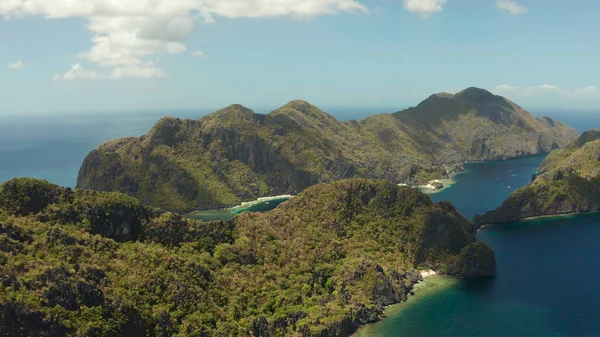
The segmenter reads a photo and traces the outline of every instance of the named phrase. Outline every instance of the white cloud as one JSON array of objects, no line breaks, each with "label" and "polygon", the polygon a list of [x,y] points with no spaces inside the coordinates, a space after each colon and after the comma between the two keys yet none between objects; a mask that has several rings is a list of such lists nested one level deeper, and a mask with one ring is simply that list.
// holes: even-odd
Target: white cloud
[{"label": "white cloud", "polygon": [[95,35],[92,39],[91,50],[77,54],[79,58],[110,69],[110,78],[149,78],[164,77],[164,72],[154,65],[148,67],[147,58],[152,55],[164,53],[179,54],[187,50],[183,42],[194,30],[199,23],[210,24],[216,21],[215,17],[238,18],[252,18],[286,16],[301,18],[346,12],[364,12],[368,9],[357,0],[130,0],[124,1],[101,0],[0,0],[0,16],[7,18],[17,18],[38,15],[53,19],[68,18],[86,18],[89,28]]},{"label": "white cloud", "polygon": [[494,89],[501,91],[510,91],[517,90],[520,88],[516,86],[504,85],[499,85]]},{"label": "white cloud", "polygon": [[191,53],[193,54],[192,55],[196,57],[201,57],[205,56],[205,53],[202,51],[195,51]]},{"label": "white cloud", "polygon": [[21,69],[29,65],[21,60],[18,61],[13,63],[10,63],[8,66],[9,69]]},{"label": "white cloud", "polygon": [[144,64],[128,65],[126,66],[115,68],[110,75],[110,79],[134,78],[143,79],[162,78],[167,76],[162,69],[157,68],[153,62],[147,62]]},{"label": "white cloud", "polygon": [[516,1],[510,0],[498,0],[496,4],[498,8],[509,12],[509,13],[514,15],[523,14],[527,12],[527,8],[523,6],[518,4]]},{"label": "white cloud", "polygon": [[509,95],[511,99],[518,100],[526,100],[530,99],[535,100],[542,100],[547,103],[554,102],[573,102],[580,103],[581,101],[600,100],[600,88],[592,85],[579,88],[564,88],[549,84],[541,84],[543,85],[531,86],[520,86],[500,85],[490,90],[493,92],[502,95]]},{"label": "white cloud", "polygon": [[103,78],[101,74],[95,71],[86,70],[80,63],[75,63],[77,64],[72,65],[70,70],[63,74],[57,74],[53,77],[55,81],[67,80],[86,79],[98,79]]},{"label": "white cloud", "polygon": [[440,12],[443,10],[443,6],[448,0],[404,0],[404,7],[409,11],[417,13],[424,17],[427,17],[434,13]]}]

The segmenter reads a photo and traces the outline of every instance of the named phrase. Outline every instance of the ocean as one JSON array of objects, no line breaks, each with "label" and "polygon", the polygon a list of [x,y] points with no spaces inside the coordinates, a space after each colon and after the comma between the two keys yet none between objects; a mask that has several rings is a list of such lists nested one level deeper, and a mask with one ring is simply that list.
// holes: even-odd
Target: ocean
[{"label": "ocean", "polygon": [[[514,224],[488,227],[479,232],[478,239],[491,245],[495,249],[498,265],[497,276],[491,279],[468,281],[454,280],[451,285],[427,294],[418,294],[398,313],[364,330],[365,335],[381,337],[394,336],[600,336],[600,310],[596,307],[600,300],[600,231],[600,215],[581,215],[530,220]],[[106,141],[126,136],[138,136],[147,132],[161,116],[170,115],[183,118],[198,118],[211,111],[149,111],[122,113],[72,114],[38,116],[0,116],[0,182],[16,177],[33,177],[47,180],[60,185],[74,187],[79,167],[88,152]],[[544,156],[539,156],[508,161],[466,164],[466,172],[454,177],[458,183],[439,193],[430,195],[434,201],[449,200],[468,218],[497,206],[515,189],[528,183]],[[578,113],[564,112],[535,113],[566,121],[580,131],[595,127],[600,129],[600,114],[587,112]],[[356,109],[350,114],[344,114],[343,109],[330,109],[333,115],[344,120],[361,118],[373,113],[394,110],[372,109]]]}]

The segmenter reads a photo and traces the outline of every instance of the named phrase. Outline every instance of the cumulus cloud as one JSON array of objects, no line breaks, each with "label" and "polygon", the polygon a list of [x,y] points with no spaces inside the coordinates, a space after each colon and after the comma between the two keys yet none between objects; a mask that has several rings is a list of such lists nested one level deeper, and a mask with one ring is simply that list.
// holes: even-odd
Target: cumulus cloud
[{"label": "cumulus cloud", "polygon": [[502,91],[508,91],[517,90],[520,88],[516,86],[506,85],[499,85],[494,89]]},{"label": "cumulus cloud", "polygon": [[18,61],[13,63],[10,63],[8,66],[9,69],[21,69],[29,65],[21,60]]},{"label": "cumulus cloud", "polygon": [[434,13],[442,12],[443,6],[448,0],[404,0],[404,6],[408,11],[417,13],[424,17],[427,17]]},{"label": "cumulus cloud", "polygon": [[[368,9],[357,0],[131,0],[125,1],[103,0],[3,0],[0,3],[0,16],[7,18],[17,18],[40,15],[50,19],[75,18],[83,18],[87,20],[87,27],[94,33],[91,50],[80,53],[76,57],[110,69],[108,78],[151,78],[164,77],[165,73],[154,64],[149,65],[147,57],[162,53],[178,54],[188,50],[183,42],[200,23],[207,24],[214,23],[218,17],[234,18],[252,18],[286,16],[301,18],[346,12],[364,12]],[[65,75],[72,72],[72,68]],[[429,0],[436,2],[441,0]]]},{"label": "cumulus cloud", "polygon": [[499,8],[508,12],[514,15],[523,14],[527,12],[527,8],[519,4],[515,1],[511,0],[498,0],[496,4],[498,8]]},{"label": "cumulus cloud", "polygon": [[101,74],[95,71],[91,71],[84,68],[80,63],[75,63],[77,64],[72,65],[70,70],[63,74],[58,74],[53,77],[55,81],[67,80],[86,79],[98,79],[103,78]]},{"label": "cumulus cloud", "polygon": [[196,57],[202,57],[206,54],[202,51],[194,51],[193,53],[192,51],[192,55]]},{"label": "cumulus cloud", "polygon": [[161,78],[166,77],[165,72],[156,66],[153,62],[150,61],[142,64],[138,64],[128,65],[124,66],[115,68],[110,75],[109,78],[114,79],[129,78],[148,79],[157,78]]}]

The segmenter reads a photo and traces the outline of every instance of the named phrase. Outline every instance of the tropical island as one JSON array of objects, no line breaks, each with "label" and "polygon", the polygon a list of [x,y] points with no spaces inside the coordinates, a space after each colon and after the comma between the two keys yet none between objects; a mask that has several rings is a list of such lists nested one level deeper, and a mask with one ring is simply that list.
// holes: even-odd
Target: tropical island
[{"label": "tropical island", "polygon": [[495,274],[495,258],[490,246],[474,241],[475,227],[448,202],[434,204],[428,196],[414,189],[400,187],[385,181],[354,179],[313,186],[271,212],[239,215],[228,221],[203,222],[184,218],[177,214],[143,205],[139,200],[121,193],[64,188],[39,180],[24,178],[8,181],[0,186],[0,331],[9,336],[296,336],[348,336],[362,325],[379,320],[385,306],[406,300],[413,287],[421,278],[420,271],[425,270],[467,278],[488,277]]},{"label": "tropical island", "polygon": [[575,141],[563,149],[558,149],[551,152],[540,165],[539,173],[532,178],[532,182],[527,186],[517,190],[497,209],[476,217],[474,221],[479,225],[510,222],[514,222],[521,219],[539,216],[594,212],[600,210],[600,130],[590,130],[585,132]]},{"label": "tropical island", "polygon": [[[77,189],[63,188],[38,179],[14,179],[0,185],[1,294],[0,301],[0,330],[15,336],[43,335],[154,336],[349,336],[361,326],[381,320],[386,306],[406,301],[424,275],[436,274],[468,278],[493,277],[496,267],[494,250],[474,239],[478,227],[458,212],[450,202],[432,203],[431,198],[411,185],[434,191],[443,189],[452,175],[463,170],[463,162],[515,158],[553,151],[547,160],[553,163],[600,137],[588,132],[578,138],[576,130],[549,118],[536,118],[512,102],[481,89],[470,88],[455,94],[434,94],[416,107],[392,114],[381,114],[359,121],[341,122],[305,101],[293,101],[265,116],[236,104],[194,121],[163,117],[145,136],[114,140],[89,153],[80,169]],[[201,212],[179,215],[193,211],[231,207],[220,221],[201,221]],[[259,214],[244,211],[263,202],[272,202],[276,209]]]},{"label": "tropical island", "polygon": [[116,140],[102,145],[87,156],[79,172],[77,187],[102,191],[119,191],[135,197],[145,204],[180,213],[209,209],[227,208],[263,197],[288,194],[294,195],[315,184],[349,178],[383,179],[397,184],[424,185],[431,180],[448,177],[454,172],[460,171],[464,162],[507,159],[540,154],[566,146],[579,136],[574,129],[549,118],[536,118],[511,101],[482,89],[468,88],[454,95],[445,93],[434,94],[413,108],[391,114],[380,114],[358,121],[341,122],[305,101],[293,101],[266,115],[258,114],[240,105],[233,105],[196,120],[184,120],[168,117],[161,120],[144,136]]}]

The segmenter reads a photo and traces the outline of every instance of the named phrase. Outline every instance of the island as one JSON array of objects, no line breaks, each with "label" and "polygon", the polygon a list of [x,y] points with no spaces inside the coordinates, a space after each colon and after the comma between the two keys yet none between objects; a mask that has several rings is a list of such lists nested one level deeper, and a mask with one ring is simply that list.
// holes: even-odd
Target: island
[{"label": "island", "polygon": [[379,320],[385,306],[407,300],[414,284],[423,278],[419,272],[432,270],[438,273],[470,278],[494,276],[496,266],[494,253],[488,245],[474,241],[475,227],[448,202],[434,204],[428,196],[414,189],[379,180],[354,179],[314,185],[272,211],[264,213],[243,213],[227,221],[204,222],[184,218],[177,214],[146,206],[135,198],[116,192],[100,192],[60,187],[41,180],[22,178],[0,184],[0,331],[6,336],[120,336],[124,337],[159,336],[349,336],[362,325]]},{"label": "island", "polygon": [[589,130],[581,135],[577,140],[563,149],[553,150],[540,165],[538,174],[532,177],[532,181],[528,186],[518,189],[507,198],[497,209],[475,217],[474,222],[479,225],[512,222],[527,218],[541,216],[580,213],[597,212],[600,208],[600,130]]},{"label": "island", "polygon": [[106,143],[91,152],[82,163],[77,182],[77,188],[126,193],[149,205],[165,210],[184,213],[200,210],[227,208],[263,197],[288,194],[295,195],[311,185],[350,178],[383,179],[397,184],[424,185],[431,180],[449,178],[452,173],[460,170],[464,162],[507,159],[540,154],[568,145],[579,136],[575,130],[549,118],[536,118],[513,102],[482,89],[468,88],[456,94],[439,93],[430,96],[415,107],[391,114],[378,114],[359,121],[342,122],[305,101],[293,101],[265,115],[256,113],[240,105],[233,105],[196,120],[184,120],[168,117],[161,119],[145,136],[120,139]]}]

